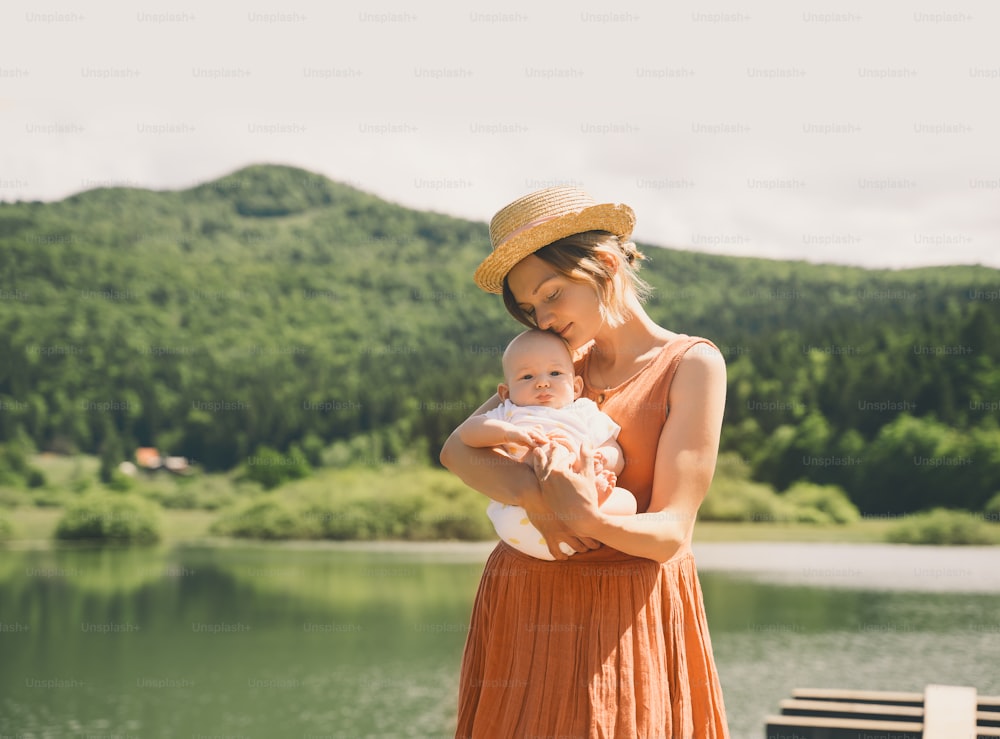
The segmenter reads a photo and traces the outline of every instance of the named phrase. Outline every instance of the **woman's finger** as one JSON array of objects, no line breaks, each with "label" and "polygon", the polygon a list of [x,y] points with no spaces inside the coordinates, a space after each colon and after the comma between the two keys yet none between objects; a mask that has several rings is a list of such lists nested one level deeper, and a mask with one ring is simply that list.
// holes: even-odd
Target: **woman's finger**
[{"label": "woman's finger", "polygon": [[565,444],[557,440],[551,443],[548,447],[548,454],[550,461],[550,469],[555,468],[559,468],[572,469],[576,456],[570,448]]},{"label": "woman's finger", "polygon": [[552,464],[549,443],[541,446],[535,447],[531,450],[532,467],[538,480],[543,483],[548,477],[551,472]]}]

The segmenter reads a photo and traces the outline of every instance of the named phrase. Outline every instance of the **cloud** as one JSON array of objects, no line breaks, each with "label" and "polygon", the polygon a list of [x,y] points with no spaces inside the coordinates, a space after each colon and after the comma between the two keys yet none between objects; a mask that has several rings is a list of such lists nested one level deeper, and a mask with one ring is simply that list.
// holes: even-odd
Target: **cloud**
[{"label": "cloud", "polygon": [[37,10],[24,1],[7,12],[9,42],[0,69],[7,97],[1,101],[0,199],[56,199],[103,182],[165,188],[190,186],[253,162],[281,162],[309,168],[401,204],[481,220],[525,191],[559,181],[580,184],[602,199],[627,201],[638,210],[637,236],[647,242],[712,251],[888,266],[974,261],[1000,266],[996,212],[1000,212],[1000,152],[990,139],[1000,107],[1000,70],[979,56],[993,10],[924,12],[904,2],[820,10],[789,1],[749,10],[641,2],[554,7],[538,5],[300,3],[141,8],[116,0],[102,0],[74,10]]}]

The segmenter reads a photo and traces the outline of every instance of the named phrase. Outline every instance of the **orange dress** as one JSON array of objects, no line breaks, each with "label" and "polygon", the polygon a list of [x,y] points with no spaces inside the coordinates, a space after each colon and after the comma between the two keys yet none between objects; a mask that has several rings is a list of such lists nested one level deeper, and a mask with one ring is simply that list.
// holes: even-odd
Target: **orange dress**
[{"label": "orange dress", "polygon": [[[604,547],[554,562],[535,559],[500,542],[488,558],[475,600],[461,669],[456,737],[483,739],[516,739],[524,737],[559,737],[563,739],[677,739],[691,737],[722,738],[729,737],[720,685],[715,665],[694,558],[688,541],[669,562],[659,563]],[[618,438],[626,463],[618,484],[636,494],[639,512],[649,509],[656,449],[666,416],[668,391],[681,357],[690,347],[708,340],[680,335],[671,340],[653,360],[620,386],[603,392],[585,385],[584,392],[623,428]],[[588,355],[583,355],[576,369],[585,379]]]}]

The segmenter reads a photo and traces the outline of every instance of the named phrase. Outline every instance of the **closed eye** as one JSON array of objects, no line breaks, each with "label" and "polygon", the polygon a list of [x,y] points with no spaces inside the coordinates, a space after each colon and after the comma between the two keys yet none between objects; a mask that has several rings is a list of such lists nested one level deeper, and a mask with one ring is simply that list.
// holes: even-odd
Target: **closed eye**
[{"label": "closed eye", "polygon": [[[544,297],[544,302],[552,302],[559,298],[561,294],[561,289],[556,289],[551,293]],[[518,307],[528,316],[533,316],[535,312],[534,308],[530,305],[526,304],[522,304]]]}]

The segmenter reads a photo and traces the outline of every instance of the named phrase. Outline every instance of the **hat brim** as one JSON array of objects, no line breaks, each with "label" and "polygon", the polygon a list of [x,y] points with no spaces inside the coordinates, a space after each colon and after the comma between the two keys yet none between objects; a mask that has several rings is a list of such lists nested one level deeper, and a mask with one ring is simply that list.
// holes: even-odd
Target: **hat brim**
[{"label": "hat brim", "polygon": [[635,213],[629,206],[619,203],[609,203],[592,206],[537,225],[504,241],[479,265],[474,274],[474,282],[485,291],[497,294],[502,293],[504,280],[511,269],[520,261],[539,249],[563,238],[579,233],[596,230],[608,231],[623,239],[630,238],[635,224]]}]

